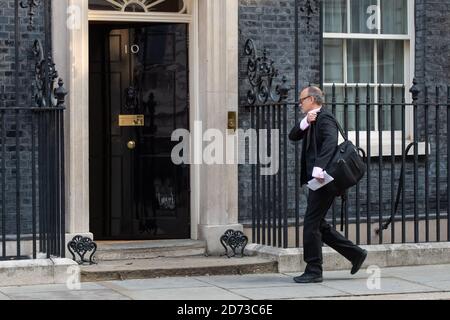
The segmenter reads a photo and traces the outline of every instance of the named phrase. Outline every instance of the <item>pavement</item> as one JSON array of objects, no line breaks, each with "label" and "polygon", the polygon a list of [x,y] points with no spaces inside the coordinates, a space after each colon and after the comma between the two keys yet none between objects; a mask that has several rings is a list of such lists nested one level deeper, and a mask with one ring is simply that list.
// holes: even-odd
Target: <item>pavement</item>
[{"label": "pavement", "polygon": [[66,284],[61,284],[13,287],[0,287],[0,300],[258,300],[353,299],[359,300],[372,299],[381,300],[386,299],[391,300],[414,299],[450,300],[450,265],[423,266],[386,268],[369,267],[352,276],[349,271],[340,271],[324,272],[324,282],[319,284],[296,284],[291,278],[300,274],[262,274],[219,276],[198,276],[161,278],[134,280],[81,283],[79,288],[69,289]]}]

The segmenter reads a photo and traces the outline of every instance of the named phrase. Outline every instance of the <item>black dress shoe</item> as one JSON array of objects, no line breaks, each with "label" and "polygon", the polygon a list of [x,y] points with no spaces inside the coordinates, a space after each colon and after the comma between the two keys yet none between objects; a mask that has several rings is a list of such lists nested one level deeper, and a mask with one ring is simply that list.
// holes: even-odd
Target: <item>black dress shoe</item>
[{"label": "black dress shoe", "polygon": [[363,250],[363,252],[359,258],[359,259],[354,262],[353,261],[353,266],[351,270],[351,274],[353,275],[357,273],[361,267],[365,260],[367,256],[367,251],[365,250]]},{"label": "black dress shoe", "polygon": [[294,278],[294,281],[297,283],[319,283],[323,282],[323,279],[321,275],[311,274],[313,273],[305,273],[302,275]]}]

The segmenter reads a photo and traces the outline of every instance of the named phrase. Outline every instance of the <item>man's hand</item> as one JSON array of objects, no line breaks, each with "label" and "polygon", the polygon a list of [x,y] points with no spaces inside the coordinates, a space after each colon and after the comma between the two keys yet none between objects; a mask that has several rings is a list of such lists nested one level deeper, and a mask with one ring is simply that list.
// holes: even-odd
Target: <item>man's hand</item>
[{"label": "man's hand", "polygon": [[309,125],[310,124],[316,121],[317,119],[317,113],[308,113],[307,117],[307,121]]},{"label": "man's hand", "polygon": [[325,182],[325,178],[323,169],[318,167],[314,167],[313,170],[312,176],[321,184]]},{"label": "man's hand", "polygon": [[325,178],[315,178],[319,183],[323,184],[325,182]]}]

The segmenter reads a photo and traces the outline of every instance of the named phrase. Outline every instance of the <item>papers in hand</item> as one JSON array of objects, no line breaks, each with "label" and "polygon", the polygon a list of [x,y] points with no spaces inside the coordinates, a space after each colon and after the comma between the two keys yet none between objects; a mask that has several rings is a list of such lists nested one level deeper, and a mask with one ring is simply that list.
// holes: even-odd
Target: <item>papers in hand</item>
[{"label": "papers in hand", "polygon": [[307,185],[310,190],[315,191],[321,188],[331,182],[334,181],[334,178],[324,171],[324,179],[325,179],[323,183],[321,183],[316,179],[315,178],[309,181]]}]

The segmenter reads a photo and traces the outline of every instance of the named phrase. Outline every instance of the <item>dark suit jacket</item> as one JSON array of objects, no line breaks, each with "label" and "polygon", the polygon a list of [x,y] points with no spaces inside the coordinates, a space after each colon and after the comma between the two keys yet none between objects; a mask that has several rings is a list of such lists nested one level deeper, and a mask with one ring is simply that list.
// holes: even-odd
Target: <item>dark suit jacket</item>
[{"label": "dark suit jacket", "polygon": [[[301,184],[302,186],[312,179],[313,167],[319,167],[324,170],[326,169],[334,154],[338,143],[338,130],[336,122],[332,113],[323,106],[318,114],[316,122],[311,124],[305,131],[300,129],[300,122],[296,124],[289,134],[289,139],[293,141],[298,141],[303,140],[301,159]],[[314,138],[314,134],[317,147],[317,159],[315,155],[314,142]]]}]

